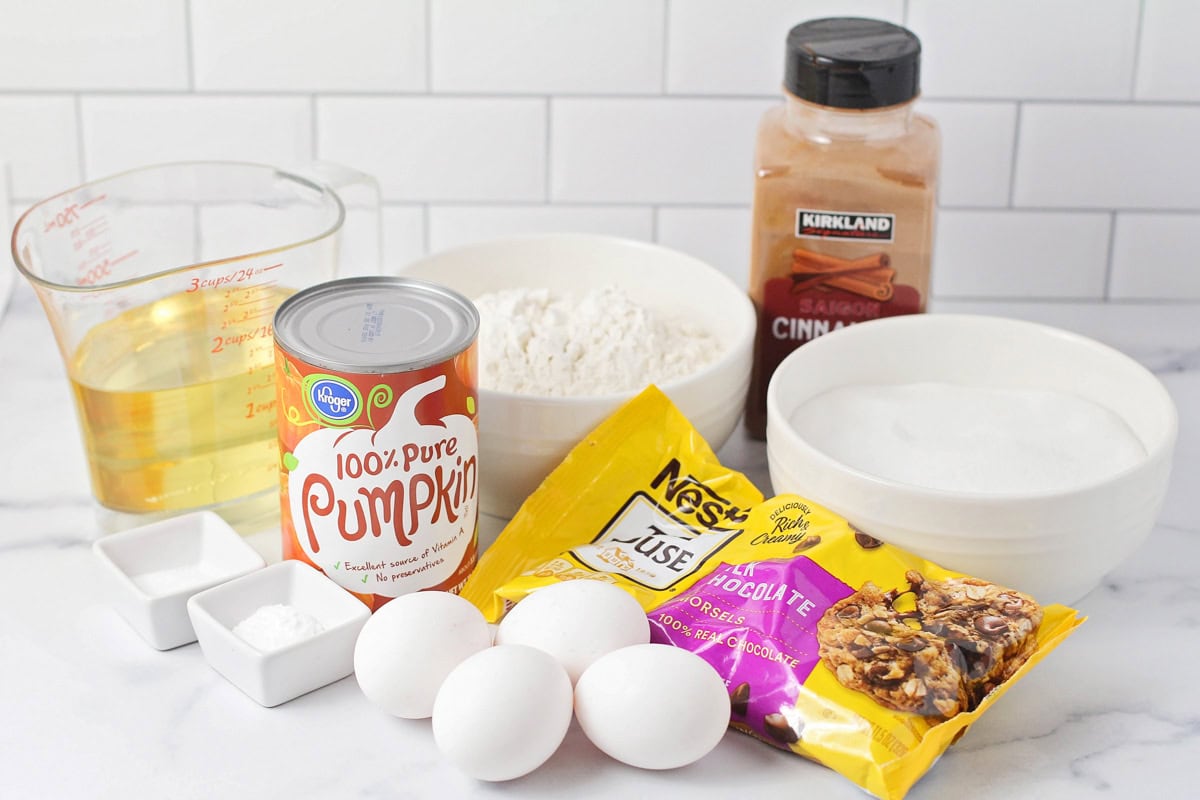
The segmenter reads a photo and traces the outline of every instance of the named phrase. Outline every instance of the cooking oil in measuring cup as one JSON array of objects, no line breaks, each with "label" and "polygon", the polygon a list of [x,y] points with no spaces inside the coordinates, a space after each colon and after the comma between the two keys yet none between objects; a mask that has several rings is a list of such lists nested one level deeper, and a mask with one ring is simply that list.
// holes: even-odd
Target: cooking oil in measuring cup
[{"label": "cooking oil in measuring cup", "polygon": [[278,513],[279,460],[276,427],[272,318],[278,305],[294,291],[334,276],[337,260],[337,235],[345,213],[338,196],[326,187],[266,166],[196,162],[145,168],[80,187],[34,206],[18,223],[13,236],[14,258],[40,295],[62,350],[75,396],[95,497],[104,508],[129,514],[162,514],[212,507],[246,532],[268,525]]},{"label": "cooking oil in measuring cup", "polygon": [[[271,316],[276,306],[291,292],[273,285],[248,288],[184,292],[126,311],[88,331],[75,353],[68,369],[78,406],[97,499],[106,507],[129,511],[168,511],[214,505],[273,490],[278,481],[275,452],[275,397]],[[254,308],[254,327],[228,325],[227,309]]]}]

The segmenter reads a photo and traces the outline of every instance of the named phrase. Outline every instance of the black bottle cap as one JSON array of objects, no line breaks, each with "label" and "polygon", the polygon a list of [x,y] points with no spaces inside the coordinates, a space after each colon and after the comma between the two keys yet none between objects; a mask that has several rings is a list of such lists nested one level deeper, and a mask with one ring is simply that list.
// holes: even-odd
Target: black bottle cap
[{"label": "black bottle cap", "polygon": [[860,109],[878,108],[907,102],[919,94],[920,40],[904,27],[878,20],[859,18],[826,18],[800,23],[788,33],[784,86],[795,96],[812,103],[839,108]]}]

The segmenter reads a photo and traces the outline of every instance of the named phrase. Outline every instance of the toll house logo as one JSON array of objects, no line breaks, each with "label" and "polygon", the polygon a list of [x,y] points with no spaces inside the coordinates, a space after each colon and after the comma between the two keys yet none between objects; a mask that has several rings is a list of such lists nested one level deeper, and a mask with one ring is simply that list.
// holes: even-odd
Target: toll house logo
[{"label": "toll house logo", "polygon": [[892,242],[894,238],[895,214],[871,214],[851,212],[798,209],[796,213],[796,226],[795,237],[800,238],[858,240]]},{"label": "toll house logo", "polygon": [[668,589],[694,573],[715,554],[733,540],[742,530],[716,527],[701,531],[678,517],[645,492],[639,491],[634,493],[591,543],[573,548],[570,552],[584,565],[601,572],[617,572],[634,583],[656,590]]}]

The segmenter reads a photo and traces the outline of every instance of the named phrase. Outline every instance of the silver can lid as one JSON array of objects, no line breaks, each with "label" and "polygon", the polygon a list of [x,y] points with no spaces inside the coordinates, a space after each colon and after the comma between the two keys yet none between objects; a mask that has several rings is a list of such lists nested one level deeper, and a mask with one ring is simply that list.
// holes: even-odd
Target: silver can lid
[{"label": "silver can lid", "polygon": [[275,339],[280,348],[310,365],[348,373],[383,373],[416,370],[450,359],[470,346],[478,334],[479,314],[472,302],[456,292],[433,283],[401,277],[371,276],[335,280],[305,289],[283,301],[274,318]]}]

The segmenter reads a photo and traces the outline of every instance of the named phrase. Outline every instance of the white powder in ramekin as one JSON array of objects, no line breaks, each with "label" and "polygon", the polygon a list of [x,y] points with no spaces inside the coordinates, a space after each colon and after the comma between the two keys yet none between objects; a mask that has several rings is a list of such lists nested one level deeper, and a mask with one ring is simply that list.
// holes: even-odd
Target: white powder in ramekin
[{"label": "white powder in ramekin", "polygon": [[256,611],[233,628],[233,633],[260,651],[269,652],[312,637],[324,631],[324,626],[315,618],[305,612],[290,605],[282,604],[260,606]]}]

